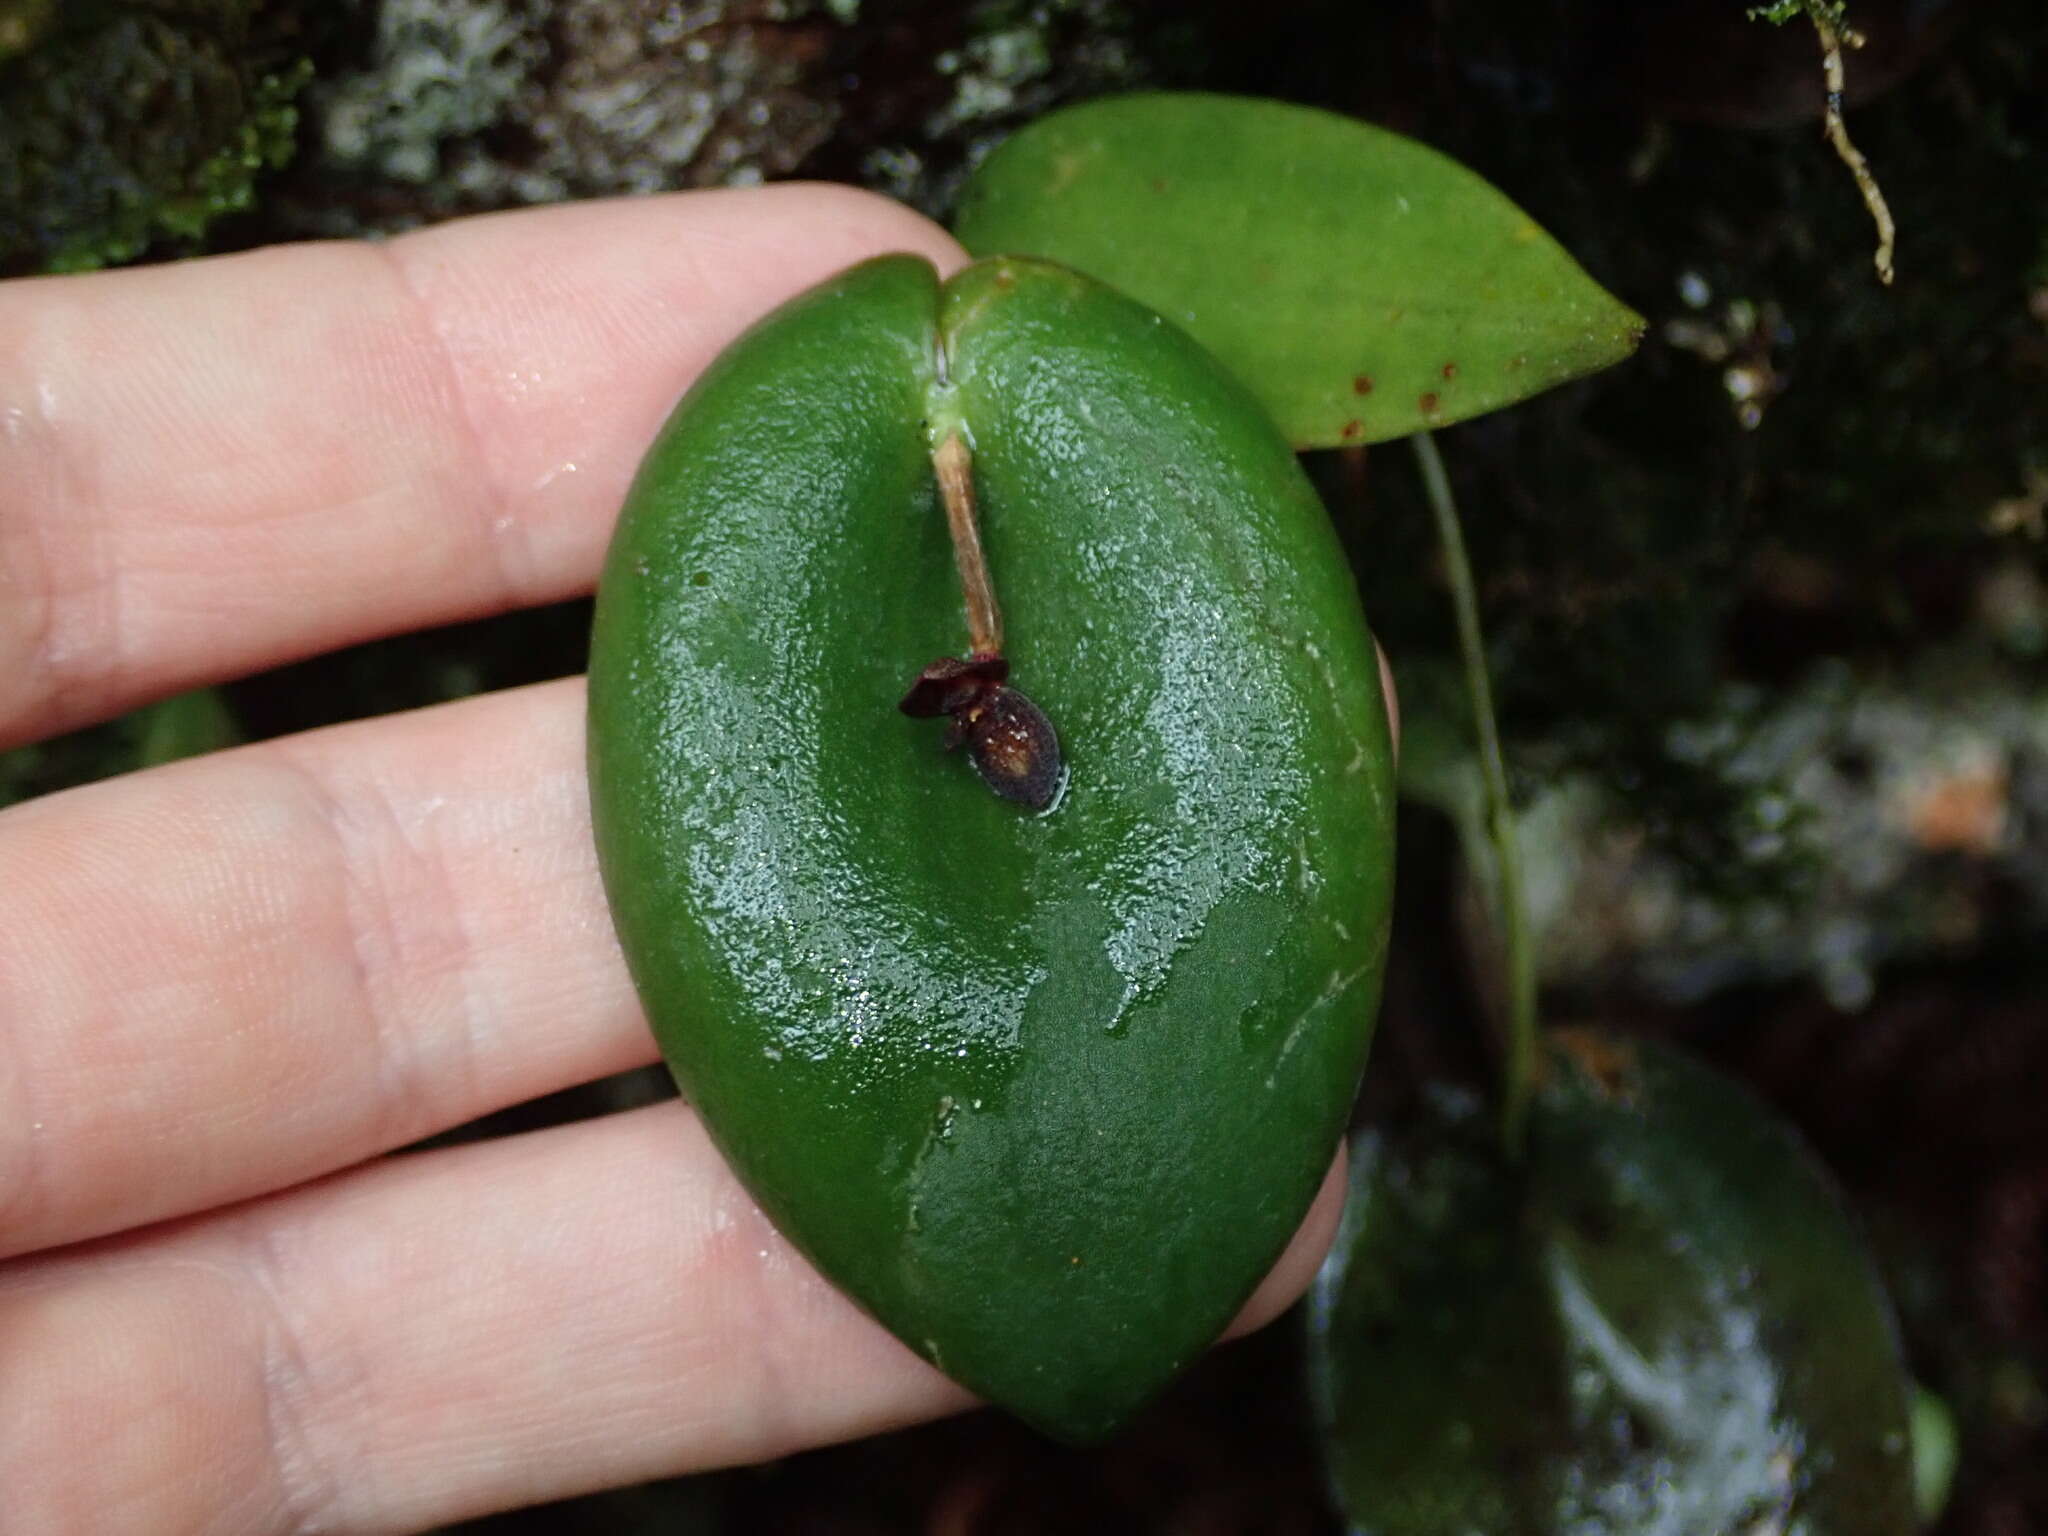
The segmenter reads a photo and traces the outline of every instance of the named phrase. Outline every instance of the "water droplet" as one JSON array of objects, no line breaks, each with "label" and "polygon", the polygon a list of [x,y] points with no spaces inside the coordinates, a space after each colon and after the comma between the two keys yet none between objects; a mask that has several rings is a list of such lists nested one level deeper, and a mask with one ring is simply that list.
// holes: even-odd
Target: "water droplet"
[{"label": "water droplet", "polygon": [[1065,797],[1071,781],[1071,767],[1063,762],[1060,767],[1048,800],[1043,809],[1034,813],[1034,819],[1042,819],[1050,816],[1058,811]]}]

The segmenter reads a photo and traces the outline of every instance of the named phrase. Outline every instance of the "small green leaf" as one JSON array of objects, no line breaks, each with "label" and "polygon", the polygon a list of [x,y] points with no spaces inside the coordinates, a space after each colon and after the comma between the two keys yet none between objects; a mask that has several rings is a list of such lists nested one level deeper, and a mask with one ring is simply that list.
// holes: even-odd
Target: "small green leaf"
[{"label": "small green leaf", "polygon": [[1492,1536],[1905,1536],[1915,1529],[1907,1386],[1888,1305],[1831,1185],[1791,1132],[1732,1082],[1664,1048],[1588,1032],[1554,1037],[1522,1164],[1503,1162],[1489,1119],[1472,1103],[1442,1105],[1410,1139],[1361,1138],[1343,1230],[1312,1296],[1310,1323],[1314,1384],[1334,1490],[1354,1530],[1387,1536],[1483,1531]]},{"label": "small green leaf", "polygon": [[1319,110],[1249,98],[1169,93],[1116,97],[1053,113],[1003,142],[970,181],[956,222],[959,239],[975,254],[1014,253],[1051,258],[1110,283],[1181,324],[1251,385],[1296,447],[1329,447],[1387,439],[1492,411],[1628,356],[1644,321],[1598,286],[1547,233],[1480,177],[1432,149],[1382,129]]}]

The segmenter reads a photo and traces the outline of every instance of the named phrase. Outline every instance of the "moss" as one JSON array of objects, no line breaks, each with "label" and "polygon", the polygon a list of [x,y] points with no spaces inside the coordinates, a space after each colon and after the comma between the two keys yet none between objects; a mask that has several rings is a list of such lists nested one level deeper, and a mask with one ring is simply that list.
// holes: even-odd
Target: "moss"
[{"label": "moss", "polygon": [[0,0],[0,66],[26,52],[38,43],[56,21],[55,0]]},{"label": "moss", "polygon": [[1846,0],[1774,0],[1770,3],[1750,8],[1746,13],[1750,19],[1782,25],[1804,16],[1810,16],[1839,30],[1845,27]]},{"label": "moss", "polygon": [[40,270],[75,271],[132,259],[160,240],[196,241],[216,217],[249,207],[259,175],[290,158],[297,121],[294,99],[311,72],[303,62],[265,59],[250,37],[251,4],[197,3],[140,8],[87,2],[53,17],[47,11],[17,4],[0,18],[20,47],[10,56],[0,52],[0,276]]},{"label": "moss", "polygon": [[[1680,858],[1681,838],[1646,839],[1643,811],[1584,770],[1537,791],[1522,823],[1532,885],[1547,896],[1538,919],[1549,979],[1591,987],[1624,978],[1664,998],[1686,1003],[1731,985],[1809,979],[1840,1009],[1869,1003],[1884,965],[1963,957],[1994,943],[2023,942],[2048,913],[2048,853],[2037,832],[2048,809],[2048,709],[2020,636],[2002,635],[1989,612],[1984,623],[1950,645],[1927,649],[1903,670],[1821,663],[1783,691],[1726,683],[1711,710],[1666,730],[1664,754],[1697,783],[1721,786],[1735,809],[1693,818],[1693,826],[1721,841],[1710,858]],[[2037,618],[2041,589],[2029,585]]]}]

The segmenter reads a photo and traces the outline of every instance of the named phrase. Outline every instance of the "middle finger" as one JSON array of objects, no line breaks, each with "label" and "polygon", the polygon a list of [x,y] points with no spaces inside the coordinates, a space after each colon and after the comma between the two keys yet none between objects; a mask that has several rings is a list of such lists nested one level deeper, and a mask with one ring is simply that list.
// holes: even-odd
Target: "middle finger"
[{"label": "middle finger", "polygon": [[11,915],[0,929],[0,1256],[70,1242],[284,1187],[523,1100],[656,1058],[607,920],[589,829],[580,680],[566,680],[246,748],[38,800],[0,814],[0,882]]}]

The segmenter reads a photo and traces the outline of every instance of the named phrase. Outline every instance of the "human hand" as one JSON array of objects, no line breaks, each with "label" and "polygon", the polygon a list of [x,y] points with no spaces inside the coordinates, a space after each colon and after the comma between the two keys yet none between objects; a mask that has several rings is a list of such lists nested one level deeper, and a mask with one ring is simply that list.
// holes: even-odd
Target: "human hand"
[{"label": "human hand", "polygon": [[[0,815],[0,1479],[7,1533],[403,1531],[609,1485],[772,1456],[954,1410],[971,1401],[815,1275],[738,1187],[682,1104],[442,1151],[383,1155],[495,1109],[656,1059],[605,915],[587,821],[581,681],[569,680],[265,743],[26,803]],[[0,284],[0,746],[88,723],[156,697],[376,637],[587,592],[635,464],[680,390],[735,334],[777,302],[865,255],[914,249],[949,270],[964,258],[943,232],[897,206],[841,188],[785,186],[543,210],[458,223],[381,245],[312,245],[109,275]],[[1340,1169],[1238,1326],[1267,1321],[1304,1287],[1330,1238],[1342,1190]]]}]

